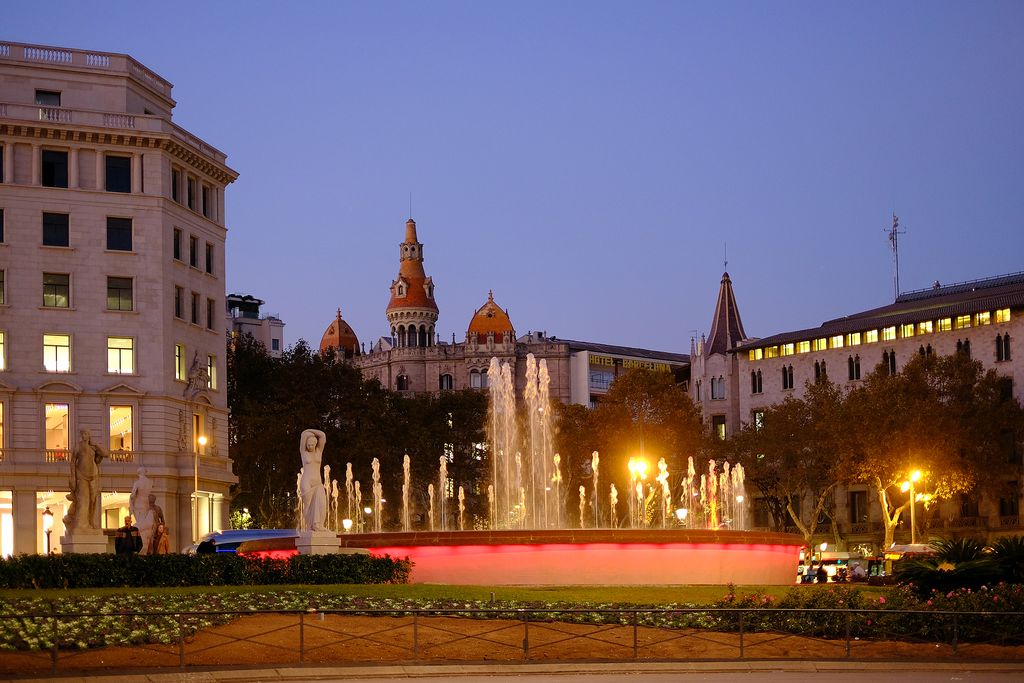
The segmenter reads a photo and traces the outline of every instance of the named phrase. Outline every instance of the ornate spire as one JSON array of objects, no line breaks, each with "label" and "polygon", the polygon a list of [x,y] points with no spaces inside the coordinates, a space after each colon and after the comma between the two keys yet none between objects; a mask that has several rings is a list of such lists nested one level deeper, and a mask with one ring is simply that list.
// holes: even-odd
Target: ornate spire
[{"label": "ornate spire", "polygon": [[392,283],[390,289],[390,298],[386,311],[393,337],[397,340],[398,346],[433,346],[434,330],[439,311],[434,298],[434,286],[431,278],[426,275],[423,265],[423,244],[418,241],[415,221],[411,218],[406,221],[406,238],[400,245],[400,264],[398,276]]},{"label": "ornate spire", "polygon": [[704,346],[705,355],[716,354],[724,354],[736,344],[746,337],[741,320],[729,274],[725,272],[722,277],[716,308],[709,337]]}]

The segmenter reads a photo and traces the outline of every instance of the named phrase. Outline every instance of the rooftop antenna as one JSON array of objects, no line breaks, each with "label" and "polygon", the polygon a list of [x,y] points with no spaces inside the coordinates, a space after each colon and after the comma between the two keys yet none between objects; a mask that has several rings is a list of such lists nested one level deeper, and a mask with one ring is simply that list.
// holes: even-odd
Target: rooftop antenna
[{"label": "rooftop antenna", "polygon": [[727,249],[727,243],[723,242],[724,265],[723,270],[727,272],[728,268]]},{"label": "rooftop antenna", "polygon": [[887,230],[888,238],[890,242],[894,257],[894,290],[895,294],[894,299],[898,299],[900,291],[899,278],[898,240],[898,235],[905,234],[906,230],[899,230],[898,216],[893,212],[892,219],[892,225],[891,229]]},{"label": "rooftop antenna", "polygon": [[412,206],[412,194],[410,191],[409,196],[409,217],[411,218],[413,217]]}]

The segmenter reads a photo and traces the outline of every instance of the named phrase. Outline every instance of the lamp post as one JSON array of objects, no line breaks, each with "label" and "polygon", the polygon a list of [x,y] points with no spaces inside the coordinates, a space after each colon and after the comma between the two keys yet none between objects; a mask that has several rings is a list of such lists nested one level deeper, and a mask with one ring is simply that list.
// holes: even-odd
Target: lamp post
[{"label": "lamp post", "polygon": [[47,555],[51,554],[51,537],[53,522],[53,514],[47,506],[42,514],[42,521],[45,538],[45,552]]},{"label": "lamp post", "polygon": [[901,487],[901,491],[905,492],[909,490],[910,495],[911,537],[911,545],[916,544],[916,520],[915,516],[916,498],[915,483],[920,480],[921,476],[920,470],[915,470],[910,475],[908,481],[905,481]]},{"label": "lamp post", "polygon": [[193,503],[193,518],[192,522],[193,530],[193,540],[197,542],[199,538],[198,529],[198,521],[199,517],[198,502],[198,466],[200,451],[207,443],[207,438],[204,434],[197,437],[197,447],[194,453],[194,478]]}]

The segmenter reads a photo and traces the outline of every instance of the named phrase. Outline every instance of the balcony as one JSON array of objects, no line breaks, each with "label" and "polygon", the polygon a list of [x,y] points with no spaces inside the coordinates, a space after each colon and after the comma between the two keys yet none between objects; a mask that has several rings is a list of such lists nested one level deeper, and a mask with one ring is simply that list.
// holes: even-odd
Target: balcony
[{"label": "balcony", "polygon": [[70,451],[66,448],[60,448],[56,449],[46,449],[44,452],[44,462],[51,463],[60,463],[67,462],[69,459]]},{"label": "balcony", "polygon": [[130,463],[134,462],[134,453],[131,451],[123,450],[109,451],[109,459],[111,462],[126,463]]}]

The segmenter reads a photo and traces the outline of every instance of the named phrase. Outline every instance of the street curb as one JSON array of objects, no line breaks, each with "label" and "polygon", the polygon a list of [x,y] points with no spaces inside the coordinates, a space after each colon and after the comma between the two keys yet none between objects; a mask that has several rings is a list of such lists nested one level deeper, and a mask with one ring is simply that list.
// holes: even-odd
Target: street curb
[{"label": "street curb", "polygon": [[515,675],[645,674],[695,674],[777,672],[816,674],[852,672],[863,673],[933,672],[1024,673],[1024,662],[993,663],[989,662],[827,661],[746,660],[740,661],[574,663],[432,664],[286,667],[251,669],[185,670],[146,673],[88,674],[27,679],[17,679],[23,683],[40,683],[54,681],[61,683],[168,683],[172,681],[246,683],[262,681],[298,681],[339,680],[355,678],[450,678],[462,676]]}]

